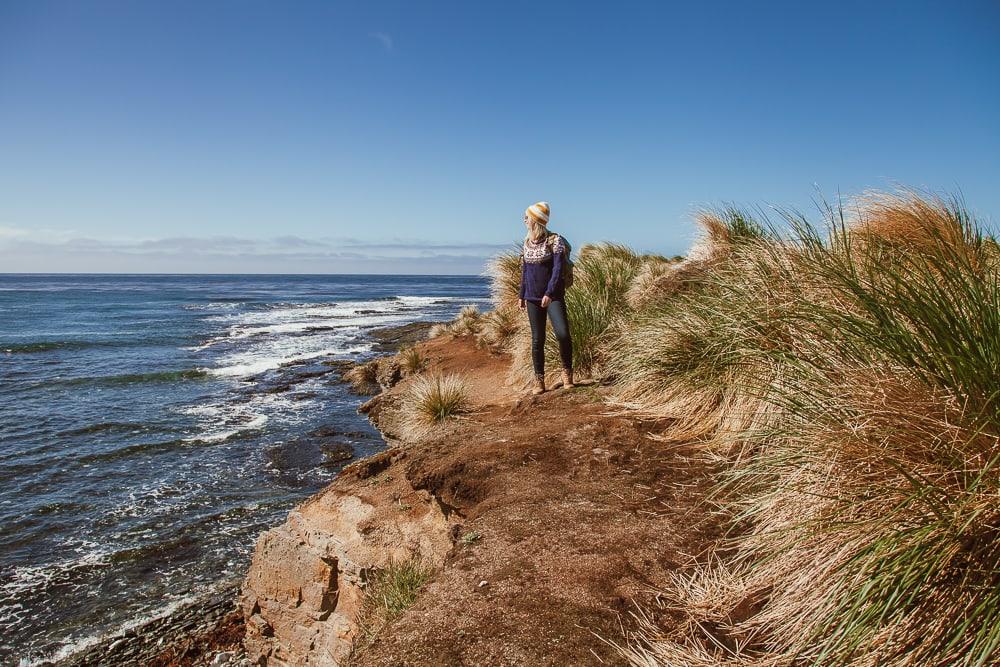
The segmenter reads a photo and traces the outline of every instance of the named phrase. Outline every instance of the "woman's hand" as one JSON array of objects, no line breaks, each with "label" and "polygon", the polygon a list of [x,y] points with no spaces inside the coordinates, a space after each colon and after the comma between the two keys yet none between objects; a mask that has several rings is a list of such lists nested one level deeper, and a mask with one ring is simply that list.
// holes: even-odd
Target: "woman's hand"
[{"label": "woman's hand", "polygon": [[552,300],[549,296],[546,295],[542,297],[541,304],[541,308],[545,308],[550,304]]},{"label": "woman's hand", "polygon": [[524,299],[519,299],[518,304],[519,309],[523,310],[526,308],[525,301]]}]

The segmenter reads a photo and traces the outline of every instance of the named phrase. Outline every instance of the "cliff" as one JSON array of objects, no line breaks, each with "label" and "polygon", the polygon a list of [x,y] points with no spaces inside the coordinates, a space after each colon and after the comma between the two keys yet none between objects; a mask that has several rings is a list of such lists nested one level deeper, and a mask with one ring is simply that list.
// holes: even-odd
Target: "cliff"
[{"label": "cliff", "polygon": [[[422,434],[398,439],[406,431],[403,410],[408,378],[379,395],[368,405],[373,422],[389,436],[389,451],[347,467],[334,483],[290,513],[286,523],[261,535],[243,590],[242,607],[248,630],[244,641],[249,657],[259,665],[518,665],[624,663],[611,641],[621,641],[632,601],[645,597],[707,543],[715,528],[693,509],[703,495],[708,471],[687,461],[685,447],[664,447],[654,436],[668,424],[609,413],[602,387],[593,384],[532,397],[504,386],[510,359],[477,348],[470,339],[444,337],[420,344],[430,372],[462,371],[474,403],[471,413]],[[413,605],[375,634],[360,626],[372,575],[396,563],[417,560],[432,572]]]}]

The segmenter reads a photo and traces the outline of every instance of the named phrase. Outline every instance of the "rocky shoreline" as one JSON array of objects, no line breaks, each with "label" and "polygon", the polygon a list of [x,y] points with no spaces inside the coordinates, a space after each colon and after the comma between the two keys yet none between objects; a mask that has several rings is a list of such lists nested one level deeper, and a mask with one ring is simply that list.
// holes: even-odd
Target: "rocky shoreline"
[{"label": "rocky shoreline", "polygon": [[249,665],[241,645],[244,623],[237,605],[239,582],[233,582],[217,592],[182,606],[168,614],[111,636],[73,656],[53,664],[59,667],[92,667],[112,665],[144,665],[162,667],[169,665]]},{"label": "rocky shoreline", "polygon": [[[489,350],[469,336],[449,334],[416,344],[421,369],[403,374],[399,358],[384,356],[356,367],[393,377],[360,409],[382,434],[389,448],[345,467],[335,480],[291,510],[285,522],[260,534],[242,587],[229,589],[206,607],[204,602],[107,640],[59,666],[144,665],[155,667],[255,666],[259,667],[499,665],[627,664],[618,643],[636,626],[630,611],[656,602],[649,596],[719,535],[718,517],[700,511],[712,473],[683,442],[665,450],[658,439],[669,423],[606,411],[606,387],[584,379],[575,390],[556,389],[533,397],[511,379],[511,356]],[[411,386],[422,377],[461,374],[470,403],[466,417],[414,432],[407,418]],[[396,567],[409,562],[427,574],[415,602],[378,626],[369,625],[373,586]],[[398,347],[426,337],[416,326],[385,333],[386,345]]]},{"label": "rocky shoreline", "polygon": [[[66,658],[39,663],[40,667],[90,667],[114,665],[139,665],[151,667],[198,667],[212,665],[252,665],[242,645],[246,629],[243,614],[239,606],[241,582],[235,580],[221,585],[218,590],[180,606],[163,615],[101,638],[98,642]],[[420,322],[382,328],[370,332],[375,343],[373,350],[380,356],[389,355],[425,339],[430,328],[439,322]],[[356,364],[352,362],[330,363],[343,381],[343,374]]]}]

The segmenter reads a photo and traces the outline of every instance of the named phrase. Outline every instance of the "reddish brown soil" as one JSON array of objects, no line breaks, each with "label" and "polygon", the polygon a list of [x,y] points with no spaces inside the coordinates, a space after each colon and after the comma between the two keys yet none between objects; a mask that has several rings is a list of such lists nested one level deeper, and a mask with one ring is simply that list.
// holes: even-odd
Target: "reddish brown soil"
[{"label": "reddish brown soil", "polygon": [[[429,491],[463,523],[448,559],[412,606],[353,659],[351,665],[557,665],[624,664],[613,648],[600,638],[620,642],[633,604],[664,583],[668,573],[704,550],[718,530],[704,502],[710,471],[692,459],[690,450],[649,439],[666,425],[615,414],[603,400],[607,389],[593,384],[531,397],[504,387],[509,359],[480,350],[465,339],[437,339],[422,346],[434,370],[463,372],[473,388],[474,414],[412,444],[403,445],[407,454],[390,464],[416,489]],[[390,391],[398,396],[406,382]]]}]

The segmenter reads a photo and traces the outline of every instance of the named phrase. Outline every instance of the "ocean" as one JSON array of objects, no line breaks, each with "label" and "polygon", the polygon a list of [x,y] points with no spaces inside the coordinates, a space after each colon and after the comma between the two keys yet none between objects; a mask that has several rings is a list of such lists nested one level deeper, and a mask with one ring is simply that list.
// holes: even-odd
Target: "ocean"
[{"label": "ocean", "polygon": [[281,522],[292,507],[330,482],[344,464],[343,452],[353,450],[355,460],[385,446],[377,432],[355,410],[361,400],[340,384],[332,361],[364,359],[373,355],[372,329],[416,321],[451,319],[463,304],[486,305],[488,288],[483,278],[446,276],[220,276],[0,275],[0,664],[27,664],[73,653],[104,635],[231,583],[244,575],[258,533]]}]

